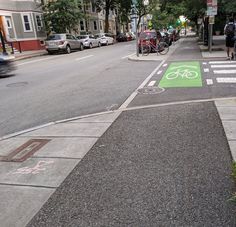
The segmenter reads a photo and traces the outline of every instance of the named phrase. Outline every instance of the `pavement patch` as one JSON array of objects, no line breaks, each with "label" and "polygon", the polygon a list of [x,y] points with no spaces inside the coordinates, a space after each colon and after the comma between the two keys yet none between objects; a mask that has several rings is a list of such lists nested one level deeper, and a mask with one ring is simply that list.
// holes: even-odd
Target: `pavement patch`
[{"label": "pavement patch", "polygon": [[203,83],[202,85],[201,71],[199,62],[185,62],[171,63],[168,68],[161,80],[159,84],[159,87],[167,88],[182,87],[202,87]]}]

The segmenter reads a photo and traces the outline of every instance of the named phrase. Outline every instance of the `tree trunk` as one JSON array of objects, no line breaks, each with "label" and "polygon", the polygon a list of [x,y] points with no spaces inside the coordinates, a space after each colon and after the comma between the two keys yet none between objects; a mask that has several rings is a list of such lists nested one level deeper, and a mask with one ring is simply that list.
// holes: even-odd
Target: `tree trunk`
[{"label": "tree trunk", "polygon": [[108,33],[109,31],[109,12],[110,8],[108,4],[108,7],[106,4],[105,15],[105,31],[103,32]]}]

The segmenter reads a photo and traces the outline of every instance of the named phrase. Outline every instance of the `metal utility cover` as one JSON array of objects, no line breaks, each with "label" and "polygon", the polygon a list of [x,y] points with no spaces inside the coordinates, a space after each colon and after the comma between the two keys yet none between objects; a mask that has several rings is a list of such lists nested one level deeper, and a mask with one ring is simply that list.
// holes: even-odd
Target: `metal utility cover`
[{"label": "metal utility cover", "polygon": [[29,158],[30,157],[37,151],[40,149],[50,141],[49,139],[31,139],[16,149],[10,152],[10,154],[1,158],[0,160],[2,161],[9,162],[22,162]]}]

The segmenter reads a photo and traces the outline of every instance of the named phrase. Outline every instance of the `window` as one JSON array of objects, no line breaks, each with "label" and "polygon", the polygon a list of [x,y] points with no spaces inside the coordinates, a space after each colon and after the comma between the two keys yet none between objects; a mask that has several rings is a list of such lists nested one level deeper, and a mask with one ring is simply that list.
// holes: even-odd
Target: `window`
[{"label": "window", "polygon": [[84,23],[84,21],[80,21],[80,30],[83,31],[85,30]]},{"label": "window", "polygon": [[94,30],[97,30],[97,21],[94,21]]},{"label": "window", "polygon": [[36,21],[37,29],[38,31],[42,30],[43,25],[42,24],[42,18],[40,14],[37,14],[36,17]]},{"label": "window", "polygon": [[24,30],[26,32],[32,32],[32,28],[30,20],[30,14],[24,14],[22,15]]},{"label": "window", "polygon": [[8,28],[12,28],[12,26],[11,17],[7,16],[8,17],[5,17],[7,25]]}]

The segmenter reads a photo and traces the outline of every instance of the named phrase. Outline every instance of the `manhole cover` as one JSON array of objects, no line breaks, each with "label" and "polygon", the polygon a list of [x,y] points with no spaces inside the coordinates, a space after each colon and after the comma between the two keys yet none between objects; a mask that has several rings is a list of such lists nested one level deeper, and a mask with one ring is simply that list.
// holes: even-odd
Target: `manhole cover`
[{"label": "manhole cover", "polygon": [[31,156],[37,151],[49,142],[51,140],[45,139],[32,139],[22,145],[16,149],[12,151],[6,156],[2,156],[0,157],[0,161],[13,162],[22,162],[29,158]]},{"label": "manhole cover", "polygon": [[138,90],[139,93],[142,94],[159,94],[165,91],[165,90],[164,88],[156,87],[145,87],[143,88]]},{"label": "manhole cover", "polygon": [[5,86],[9,87],[20,87],[25,86],[29,83],[27,82],[18,82],[16,83],[12,83]]}]

